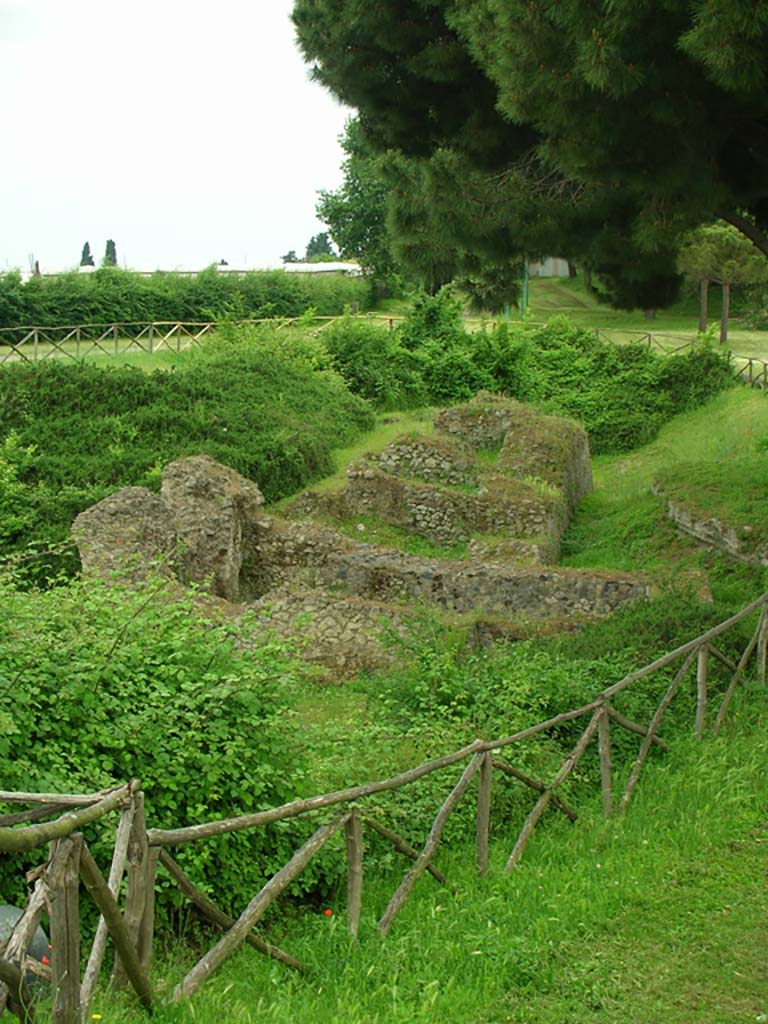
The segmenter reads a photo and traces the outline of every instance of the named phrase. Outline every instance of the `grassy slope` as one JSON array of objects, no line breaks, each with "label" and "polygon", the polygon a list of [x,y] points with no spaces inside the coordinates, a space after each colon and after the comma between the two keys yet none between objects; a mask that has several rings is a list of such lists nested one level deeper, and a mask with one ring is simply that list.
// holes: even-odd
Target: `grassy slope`
[{"label": "grassy slope", "polygon": [[[761,394],[736,386],[697,410],[677,417],[663,428],[654,442],[627,455],[601,457],[594,460],[595,491],[585,499],[574,518],[565,539],[564,563],[579,567],[607,567],[626,570],[643,569],[672,574],[706,568],[714,563],[712,555],[676,534],[664,516],[663,503],[651,494],[651,483],[655,476],[682,464],[697,463],[711,467],[745,457],[765,459],[754,455],[757,443],[768,436],[768,403]],[[729,516],[739,520],[744,498],[743,491],[735,480],[735,487],[720,489],[720,513],[727,520]],[[699,500],[706,505],[706,496],[703,491]],[[714,573],[712,583],[717,587],[718,575]],[[756,574],[753,585],[758,586],[760,581]]]},{"label": "grassy slope", "polygon": [[[620,341],[637,339],[638,333],[653,333],[666,346],[675,347],[677,335],[679,343],[695,336],[698,329],[698,304],[695,298],[687,296],[669,309],[659,311],[654,318],[648,319],[642,311],[623,311],[598,303],[594,297],[585,291],[580,280],[538,278],[531,280],[528,316],[535,321],[544,321],[556,314],[561,314],[584,326],[605,329],[613,340]],[[754,356],[768,361],[768,332],[740,328],[738,319],[732,319],[729,326],[728,344],[736,356]],[[717,328],[720,315],[720,298],[718,289],[713,288],[710,295],[709,308],[709,323]]]},{"label": "grassy slope", "polygon": [[[768,936],[768,805],[764,777],[768,715],[765,693],[753,690],[735,713],[730,741],[691,743],[656,761],[644,778],[627,817],[604,823],[595,804],[574,827],[555,819],[535,837],[520,869],[508,877],[501,872],[511,837],[496,837],[490,877],[479,884],[471,868],[472,851],[441,852],[440,863],[457,887],[453,894],[423,879],[387,941],[380,941],[374,924],[402,875],[366,879],[365,911],[360,945],[351,944],[343,926],[344,893],[338,893],[338,912],[329,918],[310,908],[272,938],[313,967],[306,982],[248,950],[232,959],[191,1004],[158,1010],[156,1021],[297,1022],[417,1022],[573,1024],[646,1024],[726,1024],[757,1019],[768,1011],[768,990],[763,953]],[[768,433],[768,403],[758,394],[736,389],[665,427],[656,442],[632,454],[595,461],[596,494],[587,499],[568,535],[568,563],[656,569],[672,564],[684,571],[710,566],[712,559],[673,535],[648,487],[655,473],[682,460],[722,458],[742,452]],[[300,697],[298,711],[307,724],[307,742],[337,728],[342,717],[364,731],[366,722],[355,693],[333,689]],[[101,994],[92,1009],[107,1021],[125,1024],[143,1019],[128,997]],[[738,572],[712,581],[734,602],[755,595],[759,574],[739,578]],[[363,449],[380,447],[410,426],[387,417],[380,433],[338,457],[339,468]],[[166,970],[170,985],[178,980],[191,953],[173,949]],[[376,751],[366,757],[375,771]]]},{"label": "grassy slope", "polygon": [[[344,894],[329,902],[335,913],[327,918],[320,908],[306,908],[279,941],[312,967],[308,979],[301,980],[249,950],[236,955],[191,1003],[157,1011],[156,1022],[204,1021],[251,1022],[389,1024],[502,1024],[651,1024],[726,1024],[757,1020],[768,1011],[768,985],[763,958],[768,932],[768,795],[764,783],[768,710],[765,692],[753,692],[737,714],[731,736],[699,745],[692,740],[650,767],[627,816],[606,823],[592,806],[574,827],[559,819],[537,834],[520,868],[508,876],[501,871],[511,843],[509,837],[496,838],[489,878],[477,881],[468,856],[441,855],[439,863],[456,886],[455,892],[439,887],[429,877],[421,881],[386,941],[378,937],[375,922],[401,877],[398,871],[385,880],[367,878],[360,945],[353,945],[343,923]],[[140,1020],[127,1001],[100,996],[93,1009],[114,1024]],[[166,967],[172,983],[191,962],[189,952]]]}]

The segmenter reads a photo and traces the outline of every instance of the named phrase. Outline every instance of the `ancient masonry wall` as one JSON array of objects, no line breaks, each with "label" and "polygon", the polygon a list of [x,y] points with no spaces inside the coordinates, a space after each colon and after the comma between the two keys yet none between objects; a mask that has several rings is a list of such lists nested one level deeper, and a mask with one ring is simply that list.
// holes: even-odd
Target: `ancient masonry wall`
[{"label": "ancient masonry wall", "polygon": [[[586,436],[575,424],[539,414],[518,404],[484,396],[468,405],[444,411],[437,417],[438,435],[422,438],[401,438],[376,457],[350,467],[344,492],[326,497],[303,495],[293,506],[306,512],[325,507],[345,516],[371,514],[441,543],[470,539],[468,560],[421,558],[356,542],[329,528],[265,514],[259,487],[204,455],[179,460],[164,468],[161,496],[140,488],[126,488],[78,516],[73,528],[86,572],[108,575],[128,562],[136,574],[159,571],[232,602],[245,601],[257,612],[255,631],[276,630],[304,640],[306,657],[348,672],[385,663],[391,652],[378,638],[384,629],[404,630],[415,607],[424,606],[477,623],[478,636],[512,635],[520,621],[550,621],[609,613],[625,602],[652,592],[647,579],[620,573],[578,571],[521,562],[554,562],[558,555],[560,534],[571,507],[592,485]],[[496,449],[499,459],[477,460],[479,449]]]}]

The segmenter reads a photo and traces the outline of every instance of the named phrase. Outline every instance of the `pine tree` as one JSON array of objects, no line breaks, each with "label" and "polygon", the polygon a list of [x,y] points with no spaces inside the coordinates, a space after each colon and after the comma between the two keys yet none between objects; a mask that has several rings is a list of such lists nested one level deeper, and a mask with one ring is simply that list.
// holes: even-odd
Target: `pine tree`
[{"label": "pine tree", "polygon": [[294,263],[299,262],[298,257],[294,249],[290,251],[281,257],[283,263]]},{"label": "pine tree", "polygon": [[[601,273],[618,302],[646,305],[655,289],[663,302],[676,292],[675,250],[680,237],[691,228],[719,217],[734,225],[768,256],[768,147],[763,144],[768,118],[768,10],[747,0],[658,5],[619,0],[599,5],[590,0],[388,0],[364,6],[356,0],[296,0],[293,15],[300,43],[317,79],[358,112],[362,132],[368,145],[423,164],[421,199],[443,209],[451,202],[459,230],[433,212],[432,219],[455,244],[487,260],[488,250],[556,252]],[[396,201],[416,205],[415,193],[404,190]],[[468,170],[463,185],[454,174],[456,165]],[[624,239],[625,253],[618,252],[616,239]]]},{"label": "pine tree", "polygon": [[103,261],[103,266],[117,266],[117,258],[115,242],[111,239],[108,239],[106,245],[105,253]]},{"label": "pine tree", "polygon": [[94,260],[91,251],[89,242],[87,240],[83,245],[80,262],[79,266],[95,266]]},{"label": "pine tree", "polygon": [[703,332],[707,330],[707,297],[709,285],[714,282],[722,287],[722,303],[720,333],[720,342],[724,345],[727,340],[731,288],[753,285],[765,279],[768,268],[753,244],[731,226],[721,223],[703,226],[691,233],[682,245],[679,255],[679,267],[689,281],[699,287],[700,303],[699,329]]},{"label": "pine tree", "polygon": [[305,256],[305,262],[320,261],[336,258],[336,254],[333,249],[327,231],[313,235],[307,245]]}]

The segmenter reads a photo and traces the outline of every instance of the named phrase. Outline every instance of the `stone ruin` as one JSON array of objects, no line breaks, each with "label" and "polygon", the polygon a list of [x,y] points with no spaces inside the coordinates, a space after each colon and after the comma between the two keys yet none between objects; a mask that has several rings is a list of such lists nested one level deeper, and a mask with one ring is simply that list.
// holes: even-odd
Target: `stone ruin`
[{"label": "stone ruin", "polygon": [[[572,421],[545,415],[519,403],[485,395],[437,414],[434,434],[402,437],[382,451],[350,466],[343,491],[325,496],[308,490],[292,501],[281,515],[267,514],[259,487],[203,454],[178,460],[164,468],[160,496],[143,488],[125,488],[77,516],[73,528],[85,573],[108,575],[120,570],[134,574],[160,573],[257,612],[255,631],[270,630],[296,637],[305,645],[305,657],[343,674],[380,666],[391,657],[381,632],[402,632],[418,607],[431,608],[454,624],[463,622],[478,642],[559,628],[587,617],[607,615],[626,601],[650,594],[650,581],[635,574],[557,568],[561,536],[573,509],[593,485],[586,433]],[[326,523],[370,516],[439,544],[467,542],[467,559],[420,557],[354,540]]]}]

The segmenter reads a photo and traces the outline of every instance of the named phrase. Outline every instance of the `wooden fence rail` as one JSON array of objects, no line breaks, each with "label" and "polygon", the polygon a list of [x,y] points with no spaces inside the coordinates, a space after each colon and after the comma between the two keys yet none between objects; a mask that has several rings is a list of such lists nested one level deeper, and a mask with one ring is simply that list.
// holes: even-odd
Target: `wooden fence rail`
[{"label": "wooden fence rail", "polygon": [[[0,328],[0,365],[6,362],[33,362],[62,357],[78,360],[87,356],[119,356],[129,352],[156,353],[164,350],[178,352],[187,348],[199,346],[205,337],[213,333],[219,324],[212,321],[141,321],[67,326],[25,326]],[[595,337],[611,343],[639,344],[671,356],[697,347],[697,336],[630,330],[594,328]],[[734,357],[734,373],[737,378],[752,387],[759,387],[768,395],[768,362],[756,357]],[[297,317],[255,318],[238,321],[240,325],[270,324],[278,330],[295,327],[302,319]],[[391,331],[404,319],[403,315],[368,313],[355,314],[356,319],[387,325]],[[311,318],[318,334],[342,318],[336,316],[319,316]],[[530,321],[530,325],[541,326],[546,324]],[[489,321],[489,326],[496,327],[497,321]]]},{"label": "wooden fence rail", "polygon": [[[34,1022],[35,1012],[24,977],[29,968],[52,982],[54,995],[53,1024],[75,1024],[87,1020],[108,937],[115,948],[114,984],[131,987],[147,1010],[157,1001],[150,981],[154,914],[155,875],[159,865],[221,935],[171,992],[170,1003],[191,997],[233,952],[245,944],[301,973],[307,970],[299,960],[253,933],[268,909],[336,833],[343,832],[347,877],[347,924],[354,937],[359,933],[363,896],[364,829],[368,828],[387,841],[411,863],[378,922],[379,931],[386,936],[421,876],[429,872],[441,885],[448,881],[433,863],[447,821],[476,782],[476,864],[480,876],[488,872],[493,779],[519,782],[537,798],[523,822],[506,863],[506,871],[513,870],[549,806],[575,822],[578,814],[558,793],[592,743],[597,741],[603,813],[625,811],[653,748],[669,749],[657,733],[667,712],[691,672],[695,701],[692,728],[702,738],[709,722],[713,735],[721,729],[733,694],[754,658],[754,677],[765,686],[768,649],[768,596],[766,592],[732,617],[604,689],[592,701],[495,741],[478,738],[459,750],[431,760],[398,775],[233,818],[174,829],[146,828],[142,793],[137,782],[90,794],[0,792],[0,803],[34,805],[32,810],[0,815],[0,851],[16,854],[50,844],[47,862],[37,873],[31,898],[0,955],[0,1016],[6,1008],[24,1022]],[[334,808],[334,817],[323,823],[258,892],[236,920],[220,910],[177,865],[166,848]],[[360,803],[373,795],[406,786],[452,766],[462,767],[436,814],[422,849],[417,850]],[[550,781],[533,778],[497,755],[524,741],[580,719],[582,727],[575,743]],[[632,721],[614,707],[614,700],[630,687],[673,664],[677,671],[667,685],[647,727]],[[80,831],[82,826],[119,812],[110,870],[105,879]],[[614,796],[617,778],[611,755],[612,727],[641,740],[618,803]],[[82,979],[80,973],[79,882],[102,914]],[[714,640],[756,614],[757,622],[738,661],[733,661],[715,647]],[[33,933],[46,910],[49,918],[53,951],[49,968],[26,956]],[[726,669],[731,679],[712,686],[712,668]],[[122,911],[118,899],[123,875],[128,880]],[[715,696],[720,703],[714,715],[709,710]],[[47,823],[36,820],[43,815],[57,816]]]},{"label": "wooden fence rail", "polygon": [[[214,321],[142,321],[66,326],[27,326],[0,328],[0,365],[6,362],[35,362],[62,357],[78,360],[88,356],[119,356],[129,352],[152,354],[165,350],[178,352],[187,348],[200,346],[203,339],[214,332],[219,325]],[[245,319],[237,323],[243,326],[267,324],[278,330],[295,327],[302,319],[297,317]],[[402,317],[389,315],[359,314],[362,319],[386,323],[391,330]],[[320,324],[317,333],[341,318],[337,316],[317,316],[312,318],[312,324]]]}]

